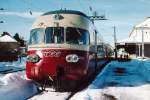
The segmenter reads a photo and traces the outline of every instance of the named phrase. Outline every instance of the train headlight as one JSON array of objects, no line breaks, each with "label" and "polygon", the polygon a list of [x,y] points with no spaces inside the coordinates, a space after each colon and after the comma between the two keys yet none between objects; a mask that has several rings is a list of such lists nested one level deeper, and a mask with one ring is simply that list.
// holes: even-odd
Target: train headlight
[{"label": "train headlight", "polygon": [[71,62],[75,63],[79,61],[79,59],[78,55],[74,54],[71,54],[66,56],[66,60],[67,62]]},{"label": "train headlight", "polygon": [[40,57],[39,56],[35,54],[32,54],[27,56],[27,61],[34,63],[36,63],[40,61]]}]

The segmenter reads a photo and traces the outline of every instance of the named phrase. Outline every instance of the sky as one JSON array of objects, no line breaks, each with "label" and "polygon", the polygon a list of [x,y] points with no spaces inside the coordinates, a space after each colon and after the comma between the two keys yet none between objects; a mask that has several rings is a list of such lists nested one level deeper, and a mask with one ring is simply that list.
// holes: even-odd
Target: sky
[{"label": "sky", "polygon": [[[91,6],[93,11],[97,11],[98,15],[105,15],[108,20],[105,20],[95,21],[95,25],[99,33],[103,38],[104,41],[113,44],[113,26],[117,27],[116,28],[117,40],[120,40],[128,37],[129,34],[132,30],[133,26],[143,21],[148,17],[150,16],[150,11],[149,13],[150,5],[150,0],[0,0],[0,8],[4,8],[4,10],[0,10],[0,21],[4,21],[4,23],[0,23],[0,32],[6,31],[12,34],[13,35],[18,32],[20,36],[25,38],[27,41],[29,38],[30,28],[37,16],[41,15],[43,13],[50,11],[57,10],[61,9],[76,10],[80,11],[88,15],[91,15],[92,13],[89,8],[90,8]],[[30,15],[30,11],[32,11],[32,15]]]}]

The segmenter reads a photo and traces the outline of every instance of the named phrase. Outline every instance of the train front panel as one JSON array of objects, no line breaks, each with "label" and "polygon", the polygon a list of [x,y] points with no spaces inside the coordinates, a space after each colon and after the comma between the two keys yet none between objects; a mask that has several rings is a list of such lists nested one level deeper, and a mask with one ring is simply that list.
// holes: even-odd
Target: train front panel
[{"label": "train front panel", "polygon": [[27,77],[31,79],[37,80],[41,80],[48,79],[48,78],[53,81],[54,80],[58,79],[56,78],[60,78],[63,80],[79,80],[87,74],[89,62],[89,52],[85,51],[78,50],[60,49],[54,49],[48,48],[50,49],[32,50],[28,51],[28,57],[26,73],[27,73]]}]

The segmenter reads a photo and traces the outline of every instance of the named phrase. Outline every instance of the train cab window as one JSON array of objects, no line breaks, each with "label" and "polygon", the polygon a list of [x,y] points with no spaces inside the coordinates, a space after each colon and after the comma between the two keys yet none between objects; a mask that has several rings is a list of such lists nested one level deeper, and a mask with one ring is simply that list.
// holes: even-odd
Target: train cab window
[{"label": "train cab window", "polygon": [[89,44],[89,32],[85,30],[77,28],[67,27],[66,34],[66,43],[70,44],[74,44],[85,45]]},{"label": "train cab window", "polygon": [[30,35],[30,42],[28,43],[32,44],[36,44],[43,43],[44,39],[43,37],[44,33],[44,29],[40,28],[35,29],[31,30]]},{"label": "train cab window", "polygon": [[64,28],[62,27],[48,27],[47,29],[46,27],[45,34],[45,39],[46,43],[63,43],[64,41]]}]

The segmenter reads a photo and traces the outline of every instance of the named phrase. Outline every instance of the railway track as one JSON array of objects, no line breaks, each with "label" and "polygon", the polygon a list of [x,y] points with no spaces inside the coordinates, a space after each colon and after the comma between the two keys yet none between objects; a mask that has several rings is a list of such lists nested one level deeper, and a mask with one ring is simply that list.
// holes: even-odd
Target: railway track
[{"label": "railway track", "polygon": [[78,92],[83,90],[89,86],[94,80],[96,77],[102,70],[110,61],[111,60],[108,60],[102,64],[101,67],[100,66],[98,70],[95,70],[97,71],[86,80],[82,82],[82,85],[79,84],[76,88],[76,90],[72,92],[71,93],[68,97],[68,98],[65,99],[68,100],[74,95]]},{"label": "railway track", "polygon": [[73,96],[80,91],[81,91],[87,88],[92,82],[95,78],[101,71],[105,66],[106,65],[111,61],[109,60],[105,61],[102,65],[101,63],[101,67],[97,70],[96,71],[96,72],[87,79],[81,82],[82,84],[83,85],[79,84],[77,85],[73,91],[66,91],[68,92],[64,91],[57,91],[54,89],[52,88],[54,87],[45,88],[45,90],[41,90],[36,94],[33,95],[33,96],[26,98],[29,100],[41,100],[41,98],[44,100],[50,100],[47,98],[57,98],[59,100],[68,100]]}]

